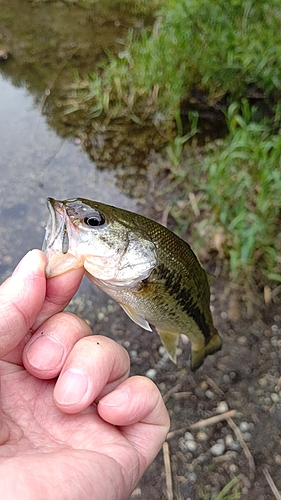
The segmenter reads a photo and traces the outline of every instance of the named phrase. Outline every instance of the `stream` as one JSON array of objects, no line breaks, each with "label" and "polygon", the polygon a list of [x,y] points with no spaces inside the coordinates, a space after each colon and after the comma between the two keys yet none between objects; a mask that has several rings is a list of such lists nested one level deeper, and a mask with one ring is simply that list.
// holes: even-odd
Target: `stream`
[{"label": "stream", "polygon": [[136,206],[134,199],[123,191],[115,170],[100,169],[83,148],[77,131],[81,129],[81,123],[73,124],[70,131],[59,101],[69,89],[76,73],[83,74],[90,73],[107,50],[116,51],[123,49],[125,36],[129,26],[138,29],[144,20],[120,7],[120,2],[99,1],[89,5],[59,2],[31,2],[16,0],[3,0],[1,4],[0,21],[0,55],[4,56],[0,61],[0,132],[1,146],[0,169],[0,282],[8,277],[21,257],[31,248],[41,248],[47,216],[46,198],[50,196],[61,199],[79,196],[98,200],[134,210]]}]

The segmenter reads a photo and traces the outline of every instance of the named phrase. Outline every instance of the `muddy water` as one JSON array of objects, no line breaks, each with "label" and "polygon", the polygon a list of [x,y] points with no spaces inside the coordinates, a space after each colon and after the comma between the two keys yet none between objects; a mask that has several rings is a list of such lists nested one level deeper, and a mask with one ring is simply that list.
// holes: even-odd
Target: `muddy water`
[{"label": "muddy water", "polygon": [[124,195],[117,189],[114,174],[99,171],[77,144],[69,140],[59,138],[48,126],[43,118],[34,107],[33,98],[22,88],[16,88],[7,81],[0,79],[0,114],[1,118],[0,125],[1,146],[0,169],[1,180],[0,185],[0,250],[0,271],[2,278],[9,274],[13,266],[26,251],[33,247],[41,247],[45,224],[47,219],[46,196],[51,196],[59,198],[81,196],[96,199],[102,198],[107,202],[111,202],[129,208],[134,208],[134,202]]},{"label": "muddy water", "polygon": [[80,196],[98,199],[131,209],[135,208],[135,201],[123,193],[122,184],[114,171],[99,170],[95,161],[82,148],[77,131],[81,124],[72,120],[70,128],[59,103],[74,79],[75,71],[80,74],[90,73],[108,49],[117,52],[124,47],[124,38],[129,27],[139,29],[144,21],[140,16],[121,8],[118,1],[97,1],[90,6],[73,4],[65,2],[30,2],[18,0],[2,0],[0,16],[0,54],[6,55],[0,62],[0,138],[1,142],[0,177],[0,281],[10,274],[13,268],[22,255],[31,248],[41,246],[47,214],[45,200],[48,195],[59,198]]}]

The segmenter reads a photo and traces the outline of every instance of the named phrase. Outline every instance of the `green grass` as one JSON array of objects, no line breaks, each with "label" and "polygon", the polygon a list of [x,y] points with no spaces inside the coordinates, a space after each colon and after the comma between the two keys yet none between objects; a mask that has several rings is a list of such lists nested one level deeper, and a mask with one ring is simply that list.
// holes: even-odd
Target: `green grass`
[{"label": "green grass", "polygon": [[[192,86],[201,89],[212,99],[216,100],[227,94],[234,100],[239,99],[252,86],[259,89],[274,100],[279,94],[281,87],[281,48],[280,31],[281,13],[279,0],[262,0],[258,2],[237,0],[226,2],[222,0],[161,0],[163,7],[159,9],[153,29],[142,30],[140,34],[129,33],[126,46],[117,57],[110,57],[91,75],[85,77],[77,83],[77,107],[86,105],[93,110],[95,116],[103,112],[127,114],[133,112],[138,114],[163,113],[163,118],[175,117],[179,111],[179,104],[182,97],[187,96]],[[68,111],[76,109],[74,105]]]},{"label": "green grass", "polygon": [[[216,497],[211,497],[215,500],[239,500],[241,497],[241,478],[239,477],[235,477],[230,481],[226,485],[219,493]],[[204,487],[203,490],[199,495],[200,500],[211,500],[209,495],[204,493]]]},{"label": "green grass", "polygon": [[281,259],[280,255],[281,241],[280,227],[281,219],[281,135],[272,133],[268,124],[264,121],[257,123],[251,120],[250,110],[246,104],[246,111],[241,115],[237,106],[232,105],[229,110],[228,120],[229,128],[229,135],[214,149],[207,148],[207,154],[200,169],[204,176],[204,183],[198,185],[203,191],[202,203],[207,203],[211,214],[208,225],[204,222],[207,233],[209,225],[212,230],[222,228],[224,252],[229,257],[231,274],[233,279],[250,279],[254,276],[258,282],[273,280],[281,281]]},{"label": "green grass", "polygon": [[[280,0],[243,1],[239,0],[159,0],[160,8],[153,28],[144,30],[137,34],[130,32],[125,46],[117,57],[109,56],[93,74],[78,79],[66,112],[83,110],[93,119],[106,114],[107,121],[116,116],[125,116],[139,122],[147,118],[152,119],[163,133],[167,121],[173,118],[177,123],[178,135],[168,146],[167,152],[171,167],[171,197],[181,196],[181,208],[174,208],[176,223],[186,227],[186,209],[182,210],[185,201],[190,204],[189,193],[196,193],[200,216],[196,224],[198,232],[194,234],[195,250],[198,241],[202,246],[220,232],[223,256],[229,260],[231,277],[238,282],[255,281],[262,285],[272,280],[281,281],[281,238],[279,229],[281,214],[280,196],[281,188],[281,137],[280,133],[281,47],[280,29],[281,23]],[[225,95],[229,104],[227,115],[229,135],[219,142],[207,144],[199,163],[186,164],[182,156],[184,147],[196,133],[198,115],[190,113],[191,132],[183,136],[179,117],[180,101],[189,96],[192,87],[202,91],[209,101],[215,102]],[[267,99],[275,117],[271,122],[248,106],[246,96],[257,91]]]}]

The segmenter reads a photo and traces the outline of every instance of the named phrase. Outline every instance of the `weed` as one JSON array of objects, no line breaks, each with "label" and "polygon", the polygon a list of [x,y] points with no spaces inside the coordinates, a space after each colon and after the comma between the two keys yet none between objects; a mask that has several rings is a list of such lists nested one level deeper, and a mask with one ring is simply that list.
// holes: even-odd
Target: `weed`
[{"label": "weed", "polygon": [[[119,113],[130,113],[134,107],[134,112],[149,115],[153,119],[155,113],[160,110],[166,118],[177,117],[180,101],[194,87],[201,89],[215,101],[227,93],[234,101],[243,96],[249,87],[257,88],[265,94],[277,99],[281,88],[281,67],[279,63],[281,56],[280,27],[281,14],[279,0],[262,0],[258,2],[235,0],[227,2],[220,0],[159,0],[158,5],[162,5],[156,18],[154,29],[144,29],[139,33],[130,32],[125,47],[117,57],[111,56],[91,76],[84,79],[89,85],[89,97],[95,101],[94,107],[107,111],[109,106]],[[94,81],[95,95],[91,92]],[[88,90],[84,87],[83,96]],[[103,100],[106,93],[107,99]]]},{"label": "weed", "polygon": [[213,152],[210,148],[204,160],[202,170],[205,176],[204,184],[199,184],[205,195],[205,200],[209,206],[212,215],[210,225],[215,225],[223,228],[225,244],[225,253],[230,259],[230,267],[233,278],[243,277],[248,279],[254,274],[267,279],[273,279],[281,281],[280,239],[281,189],[281,135],[272,135],[269,126],[265,121],[257,123],[250,120],[248,104],[244,106],[244,113],[239,113],[238,107],[232,105],[229,110],[228,121],[230,134]]},{"label": "weed", "polygon": [[[136,121],[151,118],[160,127],[165,128],[165,120],[173,116],[178,126],[178,134],[167,150],[171,166],[172,185],[179,190],[181,185],[189,187],[189,194],[199,190],[204,211],[209,213],[199,225],[199,232],[205,235],[220,234],[224,255],[229,259],[232,278],[236,280],[252,280],[254,275],[261,284],[270,279],[281,281],[281,260],[280,256],[281,238],[279,230],[281,209],[280,203],[281,181],[281,136],[278,132],[281,113],[281,107],[278,100],[281,87],[281,52],[280,29],[281,13],[279,0],[262,0],[258,2],[237,0],[159,0],[162,6],[158,13],[154,27],[137,33],[130,32],[125,46],[117,57],[109,56],[92,75],[78,81],[68,104],[68,112],[83,109],[93,118],[107,112],[109,122],[111,117],[125,115]],[[231,103],[227,117],[229,134],[223,141],[207,145],[202,163],[194,167],[192,174],[181,161],[182,148],[195,132],[197,125],[196,116],[191,119],[191,134],[183,135],[179,118],[181,100],[194,86],[215,101],[227,94]],[[256,122],[252,109],[243,97],[250,88],[259,90],[259,95],[270,96],[272,105],[276,113],[274,133],[265,119]],[[184,218],[176,206],[176,218],[182,226]]]},{"label": "weed", "polygon": [[[219,493],[214,499],[215,500],[239,500],[241,497],[241,478],[239,477],[235,477],[230,481],[226,485]],[[202,491],[200,495],[200,500],[210,500],[210,496]]]}]

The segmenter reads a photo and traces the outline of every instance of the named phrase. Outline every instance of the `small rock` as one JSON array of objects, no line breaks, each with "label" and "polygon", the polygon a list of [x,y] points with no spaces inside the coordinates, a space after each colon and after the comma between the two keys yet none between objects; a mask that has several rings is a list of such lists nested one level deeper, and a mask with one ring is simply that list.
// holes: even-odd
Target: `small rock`
[{"label": "small rock", "polygon": [[220,401],[222,402],[218,403],[216,411],[217,411],[217,413],[221,414],[227,412],[229,409],[228,404],[224,401]]},{"label": "small rock", "polygon": [[138,486],[131,494],[131,498],[141,498],[142,491],[141,490]]},{"label": "small rock", "polygon": [[196,436],[197,440],[203,442],[207,440],[208,438],[208,436],[206,432],[204,431],[199,431]]},{"label": "small rock", "polygon": [[145,376],[153,380],[155,377],[157,373],[155,369],[153,368],[152,368],[148,370],[145,375],[147,375]]},{"label": "small rock", "polygon": [[199,464],[203,464],[205,461],[206,463],[207,457],[205,453],[201,453],[197,458],[197,463]]},{"label": "small rock", "polygon": [[239,336],[237,340],[238,344],[239,344],[243,346],[245,346],[247,343],[247,337],[243,336],[240,336],[240,338]]},{"label": "small rock", "polygon": [[245,432],[249,431],[249,426],[248,422],[244,421],[241,422],[239,427],[240,427],[241,432]]},{"label": "small rock", "polygon": [[194,437],[193,437],[192,433],[188,432],[185,432],[184,439],[187,441],[194,441]]},{"label": "small rock", "polygon": [[271,398],[274,403],[278,403],[280,399],[279,394],[275,393],[271,393]]},{"label": "small rock", "polygon": [[164,356],[163,355],[167,352],[164,346],[160,346],[158,351],[160,355]]},{"label": "small rock", "polygon": [[191,440],[187,440],[186,442],[185,440],[186,449],[187,447],[188,451],[192,452],[192,453],[196,451],[197,447],[197,446],[196,442]]},{"label": "small rock", "polygon": [[225,443],[227,447],[231,447],[232,443],[233,445],[234,440],[232,435],[231,434],[227,434],[225,437]]},{"label": "small rock", "polygon": [[214,394],[211,390],[207,390],[205,393],[205,394],[208,399],[212,399],[214,398]]},{"label": "small rock", "polygon": [[252,437],[250,433],[249,432],[245,432],[244,434],[243,432],[243,437],[245,441],[250,441]]},{"label": "small rock", "polygon": [[189,473],[188,478],[189,481],[193,483],[195,483],[197,481],[197,477],[195,473],[194,472],[190,472],[192,473]]},{"label": "small rock", "polygon": [[218,442],[212,446],[210,450],[211,454],[214,456],[220,456],[224,454],[225,448],[225,443],[223,442]]},{"label": "small rock", "polygon": [[182,334],[180,334],[180,338],[182,343],[186,345],[190,343],[188,342],[190,342],[188,337],[186,335]]},{"label": "small rock", "polygon": [[184,439],[185,438],[180,438],[179,441],[179,448],[182,452],[186,452],[187,451],[186,442]]}]

